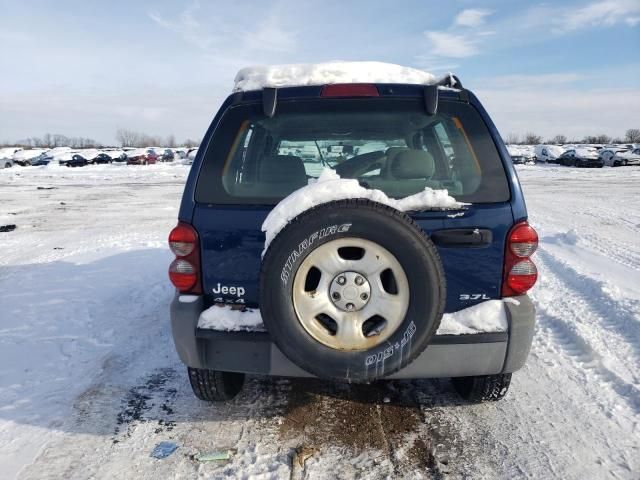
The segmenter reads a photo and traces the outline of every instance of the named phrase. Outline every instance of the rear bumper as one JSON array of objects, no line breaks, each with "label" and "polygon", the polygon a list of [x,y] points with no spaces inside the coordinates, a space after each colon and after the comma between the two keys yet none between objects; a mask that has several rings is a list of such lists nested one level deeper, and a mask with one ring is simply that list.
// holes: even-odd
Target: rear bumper
[{"label": "rear bumper", "polygon": [[[516,371],[524,365],[532,343],[535,321],[535,310],[529,296],[516,297],[518,304],[506,303],[509,331],[505,332],[468,335],[448,335],[436,336],[422,354],[406,367],[387,378],[398,379],[451,377],[508,373]],[[171,324],[175,345],[180,359],[189,367],[277,376],[307,377],[312,376],[287,359],[264,332],[222,332],[197,328],[199,316],[204,307],[202,297],[192,297],[186,302],[176,295],[171,303]]]}]

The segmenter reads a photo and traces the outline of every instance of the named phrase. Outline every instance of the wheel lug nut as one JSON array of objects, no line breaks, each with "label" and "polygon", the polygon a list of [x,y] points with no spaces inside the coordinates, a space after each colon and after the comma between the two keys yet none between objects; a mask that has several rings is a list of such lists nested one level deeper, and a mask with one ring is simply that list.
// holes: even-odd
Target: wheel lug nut
[{"label": "wheel lug nut", "polygon": [[350,303],[347,303],[346,305],[346,309],[349,311],[353,310],[355,308],[354,304]]},{"label": "wheel lug nut", "polygon": [[337,278],[337,283],[341,285],[344,285],[346,282],[346,278],[343,276],[341,276]]},{"label": "wheel lug nut", "polygon": [[333,292],[332,294],[332,298],[335,300],[339,300],[341,297],[339,293],[337,292]]},{"label": "wheel lug nut", "polygon": [[361,299],[363,300],[367,300],[368,298],[368,294],[363,292],[360,296]]},{"label": "wheel lug nut", "polygon": [[359,276],[358,275],[355,279],[355,281],[356,285],[360,286],[361,285],[365,282],[364,281],[363,277]]}]

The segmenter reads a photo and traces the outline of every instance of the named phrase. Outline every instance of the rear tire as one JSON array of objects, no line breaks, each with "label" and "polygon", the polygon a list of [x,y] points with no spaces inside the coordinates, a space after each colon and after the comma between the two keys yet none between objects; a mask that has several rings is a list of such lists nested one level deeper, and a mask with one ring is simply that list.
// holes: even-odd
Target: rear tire
[{"label": "rear tire", "polygon": [[244,373],[225,372],[214,370],[201,369],[188,367],[188,373],[191,387],[195,396],[201,400],[209,402],[215,402],[231,400],[241,391],[244,384],[245,377]]},{"label": "rear tire", "polygon": [[506,396],[512,377],[510,372],[505,374],[501,374],[481,376],[473,376],[452,378],[453,385],[458,394],[464,399],[473,403],[479,403],[487,401],[498,401]]}]

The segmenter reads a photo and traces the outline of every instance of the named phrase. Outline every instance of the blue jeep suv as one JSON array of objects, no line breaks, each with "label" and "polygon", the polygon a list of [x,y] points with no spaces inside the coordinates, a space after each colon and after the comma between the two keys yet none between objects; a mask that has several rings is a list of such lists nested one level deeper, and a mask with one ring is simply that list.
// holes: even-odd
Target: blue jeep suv
[{"label": "blue jeep suv", "polygon": [[[453,76],[432,84],[357,83],[272,87],[233,93],[226,99],[207,131],[188,176],[179,213],[179,222],[168,238],[175,258],[168,272],[177,291],[171,305],[171,323],[176,349],[187,370],[196,397],[209,401],[230,399],[240,391],[246,374],[301,377],[313,376],[334,381],[368,383],[379,379],[452,378],[455,389],[468,401],[498,400],[506,394],[513,373],[524,365],[532,342],[535,319],[534,307],[526,293],[537,280],[537,271],[530,259],[538,244],[537,232],[527,224],[527,212],[517,175],[501,137],[478,99]],[[446,191],[459,202],[457,208],[420,208],[403,212],[369,198],[347,198],[319,203],[289,220],[265,249],[264,220],[286,197],[314,183],[326,168],[368,190],[379,190],[392,199],[404,199],[429,189]],[[199,324],[203,311],[261,316],[263,329],[210,329]],[[495,323],[480,303],[498,302],[505,328],[484,329],[482,323]],[[475,330],[437,331],[449,318],[463,320],[474,314]]]}]

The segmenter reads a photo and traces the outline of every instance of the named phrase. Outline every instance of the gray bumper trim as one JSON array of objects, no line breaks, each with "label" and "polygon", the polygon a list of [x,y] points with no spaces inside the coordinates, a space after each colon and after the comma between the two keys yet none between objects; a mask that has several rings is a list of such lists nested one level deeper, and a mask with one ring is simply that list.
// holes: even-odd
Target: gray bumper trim
[{"label": "gray bumper trim", "polygon": [[[397,379],[450,377],[495,374],[503,372],[512,372],[522,367],[530,349],[533,334],[535,310],[528,296],[517,297],[519,304],[506,303],[509,325],[509,332],[453,336],[454,335],[437,336],[419,357],[405,368],[389,377]],[[222,332],[198,329],[197,324],[200,313],[203,309],[202,298],[188,303],[179,302],[177,295],[171,306],[171,321],[175,345],[181,361],[190,367],[279,376],[307,377],[312,376],[287,359],[272,342],[266,332]]]},{"label": "gray bumper trim", "polygon": [[532,344],[535,325],[535,308],[532,301],[527,295],[515,297],[518,303],[505,302],[509,330],[509,341],[504,365],[502,373],[510,373],[519,370],[524,364],[528,356]]}]

